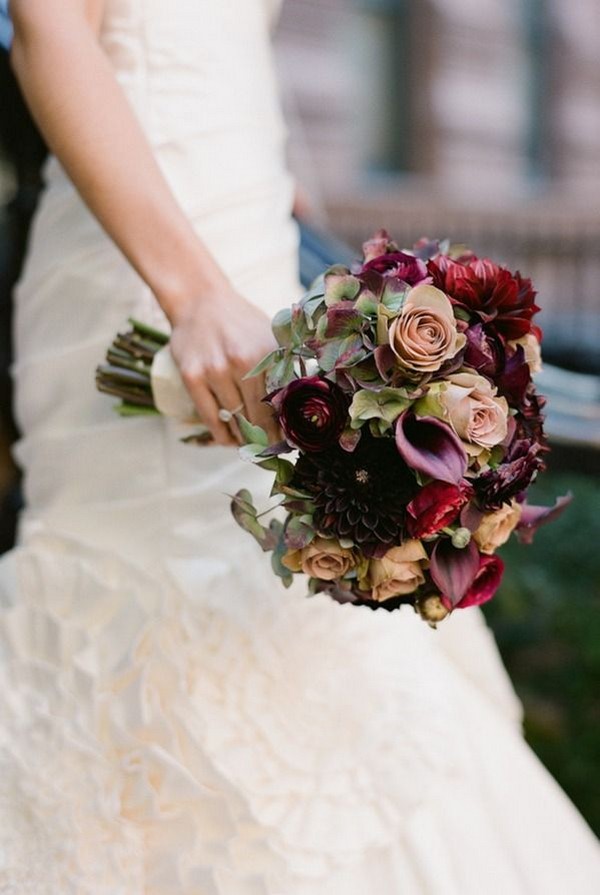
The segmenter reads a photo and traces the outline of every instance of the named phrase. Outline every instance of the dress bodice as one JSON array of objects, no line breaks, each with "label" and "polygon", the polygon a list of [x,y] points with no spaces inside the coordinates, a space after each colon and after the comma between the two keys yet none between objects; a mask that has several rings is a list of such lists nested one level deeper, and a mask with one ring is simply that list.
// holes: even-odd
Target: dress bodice
[{"label": "dress bodice", "polygon": [[279,106],[271,49],[271,33],[280,0],[107,0],[100,38],[120,82],[133,105],[175,191],[190,214],[210,211],[228,196],[253,198],[253,190],[264,188],[281,174],[285,129]]}]

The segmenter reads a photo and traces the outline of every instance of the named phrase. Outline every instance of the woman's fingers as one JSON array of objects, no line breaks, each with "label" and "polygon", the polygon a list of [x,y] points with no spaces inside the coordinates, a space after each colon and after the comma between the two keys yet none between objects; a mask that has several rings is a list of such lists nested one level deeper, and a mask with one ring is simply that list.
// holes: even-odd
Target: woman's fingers
[{"label": "woman's fingers", "polygon": [[220,445],[234,445],[238,443],[229,426],[219,419],[219,405],[206,380],[196,378],[191,382],[186,382],[186,386],[193,399],[200,417],[210,431],[216,443]]},{"label": "woman's fingers", "polygon": [[226,423],[237,444],[243,444],[243,439],[234,415],[237,411],[245,414],[245,403],[243,395],[235,381],[232,369],[214,373],[208,377],[208,384],[216,400],[218,407],[217,414],[222,410],[232,414],[231,418]]},{"label": "woman's fingers", "polygon": [[261,426],[267,433],[271,444],[279,439],[279,430],[271,408],[262,401],[265,395],[265,380],[264,373],[246,380],[242,379],[240,385],[248,418],[253,424]]}]

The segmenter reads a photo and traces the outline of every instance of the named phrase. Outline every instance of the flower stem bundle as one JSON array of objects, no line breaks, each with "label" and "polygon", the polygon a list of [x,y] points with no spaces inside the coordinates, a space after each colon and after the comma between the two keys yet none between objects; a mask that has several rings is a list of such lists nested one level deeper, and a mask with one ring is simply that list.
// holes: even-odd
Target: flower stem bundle
[{"label": "flower stem bundle", "polygon": [[116,409],[121,415],[128,416],[158,414],[152,391],[151,376],[152,363],[158,351],[168,343],[170,336],[132,318],[128,321],[132,327],[130,331],[117,334],[106,354],[106,363],[98,366],[96,372],[96,386],[99,391],[120,398],[121,402]]}]

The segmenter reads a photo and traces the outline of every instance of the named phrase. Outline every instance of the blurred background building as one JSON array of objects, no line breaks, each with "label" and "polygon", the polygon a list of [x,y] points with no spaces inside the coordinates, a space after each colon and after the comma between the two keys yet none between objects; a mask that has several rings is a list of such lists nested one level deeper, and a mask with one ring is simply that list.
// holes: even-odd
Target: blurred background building
[{"label": "blurred background building", "polygon": [[[548,427],[553,445],[549,470],[535,487],[534,501],[546,504],[569,489],[576,499],[561,519],[539,533],[532,548],[510,543],[503,551],[508,568],[500,594],[485,608],[526,711],[527,738],[596,830],[600,832],[600,307],[600,0],[330,0],[286,0],[276,38],[277,60],[290,137],[290,162],[322,228],[358,249],[365,238],[382,225],[405,247],[424,234],[468,242],[477,253],[518,268],[538,287],[547,364],[539,386],[549,397]],[[17,274],[28,224],[40,185],[38,173],[43,151],[20,106],[5,58],[0,58],[0,136],[5,156],[0,173],[0,335],[0,483],[0,551],[10,545],[18,489],[7,451],[14,432],[9,412],[8,360],[11,286]]]},{"label": "blurred background building", "polygon": [[357,247],[375,227],[385,226],[406,246],[422,235],[450,236],[521,270],[534,279],[542,298],[548,352],[573,369],[600,370],[600,6],[595,0],[409,0],[287,0],[277,38],[278,56],[291,133],[291,160],[299,179],[313,196],[330,227]]},{"label": "blurred background building", "polygon": [[600,0],[359,0],[287,0],[276,39],[281,82],[290,132],[290,161],[300,183],[309,194],[323,227],[358,248],[377,227],[385,226],[401,245],[409,246],[422,235],[449,237],[531,276],[539,292],[546,364],[539,385],[549,398],[547,426],[553,446],[548,471],[534,488],[536,502],[545,503],[570,490],[576,499],[561,520],[539,533],[532,548],[510,543],[503,551],[508,567],[500,594],[485,610],[524,706],[528,740],[600,833],[600,263]]}]

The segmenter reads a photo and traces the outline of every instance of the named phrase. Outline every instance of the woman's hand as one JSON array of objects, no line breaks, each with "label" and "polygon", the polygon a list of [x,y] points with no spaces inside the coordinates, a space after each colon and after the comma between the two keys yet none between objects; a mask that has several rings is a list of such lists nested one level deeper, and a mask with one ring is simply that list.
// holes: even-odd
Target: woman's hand
[{"label": "woman's hand", "polygon": [[244,375],[257,364],[259,360],[276,346],[268,317],[238,293],[228,283],[192,302],[178,302],[172,313],[171,350],[185,384],[193,399],[200,417],[209,428],[216,442],[224,446],[242,443],[239,430],[234,418],[227,424],[219,418],[219,409],[231,411],[240,409],[251,422],[264,427],[273,441],[278,438],[278,428],[269,407],[261,402],[264,395],[264,376],[260,375],[244,381]]}]

